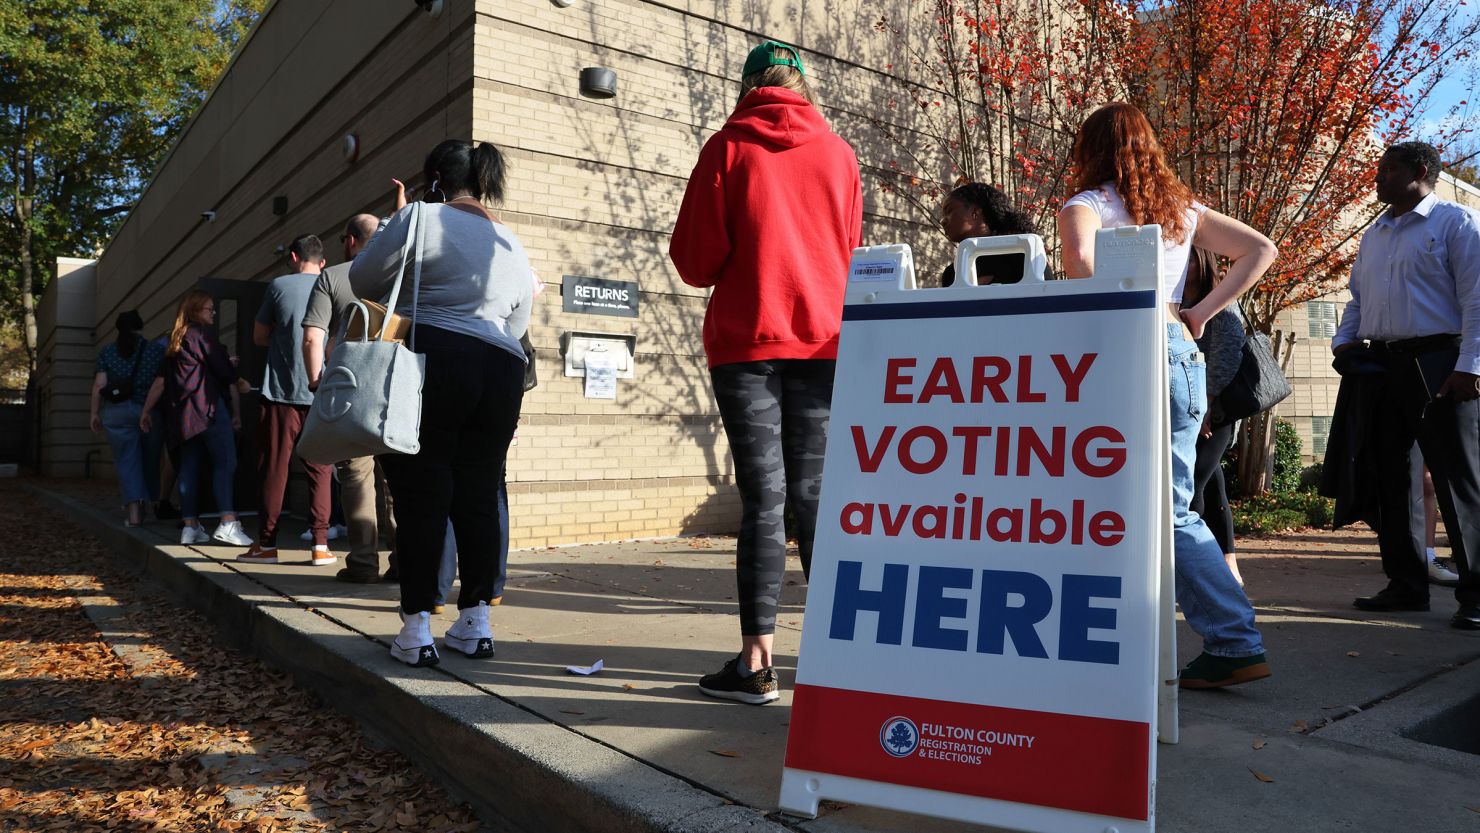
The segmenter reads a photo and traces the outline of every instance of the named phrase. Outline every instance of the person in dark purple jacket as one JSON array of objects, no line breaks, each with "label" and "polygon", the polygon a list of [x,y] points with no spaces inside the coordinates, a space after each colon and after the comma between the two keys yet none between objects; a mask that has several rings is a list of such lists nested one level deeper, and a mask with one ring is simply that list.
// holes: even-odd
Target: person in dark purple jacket
[{"label": "person in dark purple jacket", "polygon": [[[168,443],[180,450],[179,486],[184,523],[180,543],[190,545],[212,540],[238,546],[251,544],[233,510],[233,486],[236,463],[235,432],[241,428],[237,372],[224,347],[207,328],[214,322],[215,304],[209,293],[191,289],[180,302],[164,360],[150,390],[139,423],[144,432],[150,430],[152,407],[163,398]],[[213,535],[207,535],[199,523],[199,488],[201,463],[204,455],[211,459],[213,492],[223,517]]]}]

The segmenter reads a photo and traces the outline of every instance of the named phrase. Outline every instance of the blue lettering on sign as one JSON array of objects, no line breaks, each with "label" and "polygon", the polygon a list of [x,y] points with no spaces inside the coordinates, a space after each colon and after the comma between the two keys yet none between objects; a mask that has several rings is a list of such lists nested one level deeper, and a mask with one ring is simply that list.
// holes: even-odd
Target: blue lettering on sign
[{"label": "blue lettering on sign", "polygon": [[[949,590],[977,590],[980,603],[976,626],[976,653],[1004,655],[1010,639],[1013,652],[1022,657],[1050,659],[1037,627],[1055,611],[1055,594],[1049,583],[1037,574],[1019,571],[981,570],[979,590],[975,581],[978,573],[968,568],[921,566],[912,588],[910,565],[885,563],[879,589],[863,589],[863,562],[839,561],[829,633],[831,639],[854,641],[859,613],[868,611],[877,615],[873,641],[879,644],[902,645],[906,606],[913,589],[915,600],[911,646],[964,652],[970,650],[970,630],[943,625],[944,619],[966,620],[968,598],[945,594]],[[1121,578],[1114,576],[1064,574],[1059,588],[1057,660],[1118,665],[1119,642],[1089,638],[1089,630],[1116,630],[1118,610],[1091,604],[1094,599],[1121,599]]]},{"label": "blue lettering on sign", "polygon": [[966,630],[942,627],[940,623],[943,618],[962,619],[966,616],[967,599],[958,597],[945,597],[945,588],[971,589],[974,575],[970,569],[923,566],[920,570],[912,644],[916,646],[961,651],[966,651],[969,634]]},{"label": "blue lettering on sign", "polygon": [[882,589],[875,591],[863,590],[861,586],[862,562],[842,561],[839,565],[838,575],[834,595],[834,606],[830,629],[830,638],[849,641],[853,640],[857,614],[861,611],[875,611],[878,615],[876,643],[901,645],[909,571],[908,565],[885,564]]},{"label": "blue lettering on sign", "polygon": [[1060,621],[1058,654],[1061,659],[1109,664],[1119,664],[1119,643],[1088,639],[1088,629],[1114,630],[1116,624],[1116,611],[1111,608],[1090,606],[1090,600],[1095,598],[1116,599],[1121,598],[1121,579],[1117,576],[1067,575],[1063,577],[1061,596],[1064,612]]}]

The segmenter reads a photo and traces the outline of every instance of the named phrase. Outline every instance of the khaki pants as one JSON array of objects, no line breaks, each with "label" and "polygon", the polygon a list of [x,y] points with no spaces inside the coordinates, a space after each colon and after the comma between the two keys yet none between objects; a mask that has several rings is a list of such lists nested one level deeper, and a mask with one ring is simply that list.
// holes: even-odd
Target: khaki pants
[{"label": "khaki pants", "polygon": [[391,493],[386,485],[383,474],[374,457],[367,456],[336,463],[341,489],[341,503],[347,525],[349,552],[346,558],[347,569],[353,573],[380,573],[379,533],[383,532],[390,550],[390,566],[396,566],[396,527],[393,514]]}]

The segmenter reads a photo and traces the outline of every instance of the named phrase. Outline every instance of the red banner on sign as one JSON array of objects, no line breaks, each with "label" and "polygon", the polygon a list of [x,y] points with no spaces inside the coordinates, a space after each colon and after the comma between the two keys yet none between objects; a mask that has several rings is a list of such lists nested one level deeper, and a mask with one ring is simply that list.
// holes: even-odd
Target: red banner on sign
[{"label": "red banner on sign", "polygon": [[895,784],[1139,820],[1148,819],[1149,724],[1144,723],[914,698],[799,684],[795,688],[785,767]]}]

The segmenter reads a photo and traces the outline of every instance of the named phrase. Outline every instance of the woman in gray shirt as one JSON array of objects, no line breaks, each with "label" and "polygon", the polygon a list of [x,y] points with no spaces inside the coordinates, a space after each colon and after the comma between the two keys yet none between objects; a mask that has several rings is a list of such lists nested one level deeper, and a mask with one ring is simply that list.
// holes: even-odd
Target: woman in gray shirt
[{"label": "woman in gray shirt", "polygon": [[[522,404],[525,355],[518,341],[529,323],[533,278],[528,258],[519,240],[483,206],[504,195],[505,162],[493,144],[447,139],[426,157],[423,174],[429,185],[419,217],[425,228],[413,348],[426,356],[419,454],[380,457],[394,499],[403,626],[390,651],[395,658],[414,666],[434,665],[439,659],[428,621],[437,593],[437,569],[449,520],[456,536],[461,580],[458,619],[445,634],[444,645],[472,657],[492,657],[494,646],[488,615],[502,542],[497,488]],[[389,294],[407,241],[412,207],[395,213],[355,259],[349,277],[358,297],[380,298]],[[412,288],[404,284],[396,312],[411,318]]]}]

